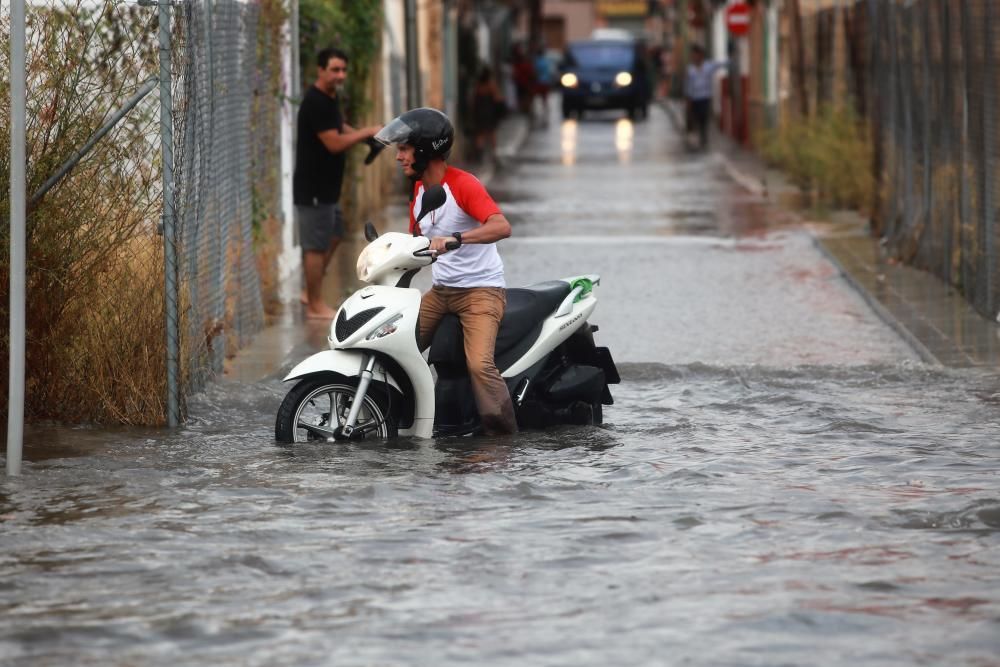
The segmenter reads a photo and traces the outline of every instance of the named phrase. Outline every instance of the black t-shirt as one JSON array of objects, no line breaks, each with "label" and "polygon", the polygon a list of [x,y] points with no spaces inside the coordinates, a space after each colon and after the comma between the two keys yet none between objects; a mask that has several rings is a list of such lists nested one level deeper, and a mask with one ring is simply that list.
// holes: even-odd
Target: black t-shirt
[{"label": "black t-shirt", "polygon": [[331,153],[317,136],[321,133],[333,129],[343,132],[343,118],[338,98],[331,97],[312,85],[304,95],[297,117],[297,145],[295,166],[293,178],[293,196],[295,205],[329,204],[339,202],[345,165],[345,153]]}]

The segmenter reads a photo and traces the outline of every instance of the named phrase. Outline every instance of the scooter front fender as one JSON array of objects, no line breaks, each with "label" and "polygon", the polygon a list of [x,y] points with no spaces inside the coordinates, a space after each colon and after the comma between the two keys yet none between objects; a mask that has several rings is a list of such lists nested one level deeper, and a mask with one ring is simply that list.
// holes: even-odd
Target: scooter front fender
[{"label": "scooter front fender", "polygon": [[[407,373],[415,389],[414,424],[410,427],[399,431],[399,435],[423,438],[431,438],[433,429],[435,408],[434,387],[433,380],[429,369],[421,357],[417,356],[415,360],[404,359],[401,368]],[[288,381],[302,378],[312,374],[332,372],[348,377],[357,377],[361,375],[364,352],[355,350],[325,350],[307,358],[293,368],[283,381]],[[391,386],[402,393],[402,389],[397,380],[377,361],[373,370],[376,379],[385,378]]]},{"label": "scooter front fender", "polygon": [[[321,372],[332,372],[348,377],[356,377],[361,375],[364,354],[360,351],[352,350],[325,350],[312,355],[295,366],[283,380],[285,382]],[[377,361],[373,373],[380,381],[384,376],[390,385],[401,392],[401,388],[395,379]]]}]

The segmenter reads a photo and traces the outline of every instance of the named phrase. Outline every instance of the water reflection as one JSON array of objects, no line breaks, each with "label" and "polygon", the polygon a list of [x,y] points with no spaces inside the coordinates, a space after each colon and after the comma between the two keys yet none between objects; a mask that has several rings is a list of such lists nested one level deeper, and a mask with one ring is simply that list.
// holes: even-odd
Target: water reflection
[{"label": "water reflection", "polygon": [[561,138],[561,163],[565,166],[571,166],[575,164],[577,148],[578,122],[574,119],[564,119],[560,128]]},{"label": "water reflection", "polygon": [[632,121],[627,118],[620,118],[615,125],[615,146],[617,153],[619,163],[626,164],[630,162],[632,153],[634,138],[634,127]]}]

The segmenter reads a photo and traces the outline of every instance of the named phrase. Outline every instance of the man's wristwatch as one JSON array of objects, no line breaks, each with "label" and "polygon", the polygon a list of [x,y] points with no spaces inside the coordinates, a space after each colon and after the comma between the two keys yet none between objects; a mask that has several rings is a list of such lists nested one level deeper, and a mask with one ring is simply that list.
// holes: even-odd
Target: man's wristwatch
[{"label": "man's wristwatch", "polygon": [[454,232],[452,235],[456,240],[458,242],[459,246],[461,246],[463,242],[462,240],[462,236],[461,232]]}]

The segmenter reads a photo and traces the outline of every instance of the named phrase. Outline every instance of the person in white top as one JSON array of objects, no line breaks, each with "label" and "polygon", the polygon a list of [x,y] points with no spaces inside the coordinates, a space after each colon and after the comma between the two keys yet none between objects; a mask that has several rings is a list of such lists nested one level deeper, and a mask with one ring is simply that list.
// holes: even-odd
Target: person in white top
[{"label": "person in white top", "polygon": [[727,63],[718,61],[706,61],[704,48],[698,44],[691,46],[691,61],[688,66],[685,84],[685,95],[687,102],[688,130],[697,129],[699,136],[699,144],[702,149],[708,148],[708,127],[711,111],[711,104],[715,74],[718,69],[727,67]]},{"label": "person in white top", "polygon": [[[507,386],[495,364],[494,355],[496,338],[506,305],[506,294],[503,264],[495,243],[511,235],[511,226],[479,180],[471,174],[446,164],[454,139],[453,125],[445,114],[435,109],[417,108],[406,112],[386,125],[374,138],[382,143],[397,146],[397,161],[405,175],[414,182],[410,211],[410,231],[429,237],[431,250],[437,253],[437,261],[432,265],[433,287],[422,296],[419,318],[418,344],[422,350],[430,345],[434,333],[444,314],[455,313],[461,322],[467,364],[483,431],[488,434],[509,434],[517,431],[516,419]],[[427,215],[417,224],[424,186],[443,185],[447,198],[444,204]],[[457,243],[459,247],[449,250],[447,245]]]}]

